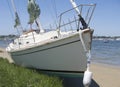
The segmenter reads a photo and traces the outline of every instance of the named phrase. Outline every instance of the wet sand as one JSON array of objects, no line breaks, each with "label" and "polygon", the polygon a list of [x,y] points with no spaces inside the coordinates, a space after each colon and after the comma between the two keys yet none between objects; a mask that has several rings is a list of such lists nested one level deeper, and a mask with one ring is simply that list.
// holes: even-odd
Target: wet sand
[{"label": "wet sand", "polygon": [[[98,85],[96,86],[89,86],[92,87],[120,87],[120,66],[118,67],[112,66],[101,64],[91,64],[90,70],[93,72],[93,81]],[[13,62],[10,56],[5,50],[6,49],[0,48],[0,57],[7,59],[8,59],[8,60],[11,64]],[[75,81],[77,81],[76,79]]]}]

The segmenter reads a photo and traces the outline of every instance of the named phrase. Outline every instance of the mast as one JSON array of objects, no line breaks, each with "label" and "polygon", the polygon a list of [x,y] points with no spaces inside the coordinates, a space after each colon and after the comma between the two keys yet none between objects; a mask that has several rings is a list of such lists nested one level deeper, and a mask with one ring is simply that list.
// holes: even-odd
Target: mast
[{"label": "mast", "polygon": [[44,31],[41,25],[39,17],[40,15],[40,9],[38,4],[36,4],[35,0],[28,0],[28,12],[30,17],[29,18],[29,22],[27,22],[31,25],[35,22],[38,27],[40,31],[40,33],[43,33]]},{"label": "mast", "polygon": [[72,5],[79,17],[79,21],[80,21],[83,27],[83,29],[85,29],[89,26],[87,24],[81,15],[79,10],[74,0],[70,0],[70,1]]}]

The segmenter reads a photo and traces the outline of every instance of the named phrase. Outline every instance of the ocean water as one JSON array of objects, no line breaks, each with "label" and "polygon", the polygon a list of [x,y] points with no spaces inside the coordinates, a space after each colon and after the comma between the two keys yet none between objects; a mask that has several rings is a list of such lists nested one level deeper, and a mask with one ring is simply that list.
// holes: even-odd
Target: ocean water
[{"label": "ocean water", "polygon": [[[102,40],[93,40],[92,45],[92,50],[91,51],[92,57],[91,61],[92,60],[91,62],[100,63],[111,65],[120,66],[120,41],[111,41],[111,40],[106,43]],[[10,41],[8,42],[1,40],[0,41],[0,47],[5,48]]]},{"label": "ocean water", "polygon": [[102,40],[93,40],[91,54],[92,52],[92,62],[102,63],[111,65],[120,66],[120,41],[116,41],[116,40],[113,41],[111,40],[107,42],[105,42]]},{"label": "ocean water", "polygon": [[8,44],[8,42],[4,40],[0,40],[0,48],[6,48]]}]

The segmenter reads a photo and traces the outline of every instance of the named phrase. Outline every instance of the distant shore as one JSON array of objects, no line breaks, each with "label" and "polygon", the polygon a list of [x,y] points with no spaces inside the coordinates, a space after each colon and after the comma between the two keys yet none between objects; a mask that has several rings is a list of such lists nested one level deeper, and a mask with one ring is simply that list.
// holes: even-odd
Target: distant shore
[{"label": "distant shore", "polygon": [[[107,40],[105,39],[110,40],[120,40],[120,36],[93,36],[93,40]],[[12,40],[20,36],[16,35],[0,35],[0,40]]]},{"label": "distant shore", "polygon": [[[93,72],[93,80],[101,87],[114,87],[112,86],[116,87],[120,87],[120,81],[119,83],[120,79],[120,67],[111,66],[112,65],[108,66],[110,65],[106,65],[102,64],[95,63],[91,64],[90,70]],[[12,61],[13,62],[10,56],[5,50],[4,48],[0,48],[0,57],[5,58],[7,58],[11,64]]]}]

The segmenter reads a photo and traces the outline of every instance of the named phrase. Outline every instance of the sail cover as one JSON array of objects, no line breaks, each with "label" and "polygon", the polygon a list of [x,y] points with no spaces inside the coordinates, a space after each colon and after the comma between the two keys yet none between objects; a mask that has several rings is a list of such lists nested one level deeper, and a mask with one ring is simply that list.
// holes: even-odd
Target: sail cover
[{"label": "sail cover", "polygon": [[20,25],[20,20],[18,15],[16,11],[15,13],[15,25],[14,26],[15,28]]},{"label": "sail cover", "polygon": [[35,2],[35,0],[28,0],[28,8],[29,18],[29,22],[27,23],[32,24],[34,21],[35,20],[39,17],[40,13],[40,11],[39,4],[38,6]]}]

